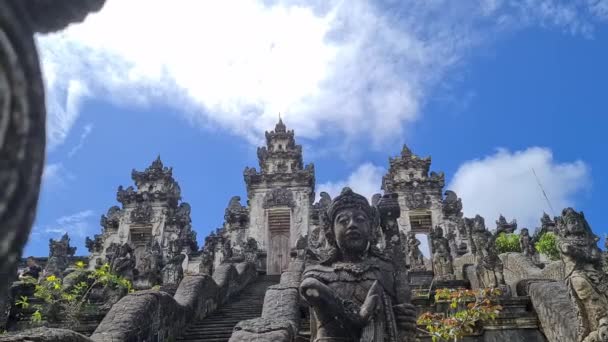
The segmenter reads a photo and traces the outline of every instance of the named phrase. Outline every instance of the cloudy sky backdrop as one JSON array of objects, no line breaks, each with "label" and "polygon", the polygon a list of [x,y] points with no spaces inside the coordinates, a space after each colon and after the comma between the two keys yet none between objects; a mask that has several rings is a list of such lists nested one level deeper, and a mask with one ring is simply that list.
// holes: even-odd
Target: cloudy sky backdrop
[{"label": "cloudy sky backdrop", "polygon": [[[48,239],[69,232],[80,254],[86,254],[83,238],[100,232],[99,216],[115,203],[116,187],[131,185],[130,169],[144,170],[159,153],[182,187],[184,200],[192,204],[193,224],[201,240],[222,223],[224,209],[233,194],[246,198],[242,172],[245,166],[257,166],[255,148],[263,143],[264,131],[274,128],[279,113],[304,147],[305,161],[316,163],[318,190],[336,194],[346,184],[368,196],[379,191],[381,178],[388,166],[388,157],[398,155],[404,142],[417,154],[433,156],[433,170],[445,172],[448,186],[463,198],[465,215],[481,214],[491,223],[502,213],[509,219],[517,218],[521,226],[536,227],[543,211],[556,216],[567,205],[584,211],[597,233],[608,232],[602,220],[608,188],[605,132],[608,127],[606,83],[608,71],[608,0],[563,0],[287,1],[109,0],[102,11],[58,34],[37,36],[48,94],[48,154],[38,215],[26,255],[47,255]],[[550,199],[553,212],[542,195],[532,170],[536,172]]]}]

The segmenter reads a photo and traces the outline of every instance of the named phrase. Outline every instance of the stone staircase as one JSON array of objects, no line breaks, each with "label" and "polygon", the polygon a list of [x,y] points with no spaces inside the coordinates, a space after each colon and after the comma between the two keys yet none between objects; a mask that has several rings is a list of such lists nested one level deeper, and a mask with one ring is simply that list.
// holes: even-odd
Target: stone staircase
[{"label": "stone staircase", "polygon": [[187,327],[185,333],[176,340],[180,341],[188,341],[193,342],[197,341],[216,342],[226,342],[230,339],[234,326],[240,321],[255,318],[261,316],[266,289],[270,286],[279,283],[280,276],[259,276],[254,282],[249,285],[239,294],[233,298],[226,304],[218,309],[216,312],[201,320],[193,322]]}]

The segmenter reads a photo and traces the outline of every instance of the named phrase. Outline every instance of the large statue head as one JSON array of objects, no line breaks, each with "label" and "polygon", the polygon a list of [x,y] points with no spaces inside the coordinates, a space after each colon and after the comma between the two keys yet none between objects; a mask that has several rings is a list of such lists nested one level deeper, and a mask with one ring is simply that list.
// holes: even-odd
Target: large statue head
[{"label": "large statue head", "polygon": [[335,198],[327,209],[326,216],[325,234],[328,242],[343,253],[354,254],[360,254],[369,250],[375,243],[375,232],[379,224],[378,217],[376,210],[372,207],[364,196],[354,193],[350,188],[346,187],[342,191],[340,195]]},{"label": "large statue head", "polygon": [[556,229],[558,234],[558,248],[563,255],[582,261],[584,260],[594,262],[599,262],[601,254],[597,245],[599,239],[592,231],[582,212],[578,213],[572,208],[567,208],[562,211],[562,216],[555,218]]}]

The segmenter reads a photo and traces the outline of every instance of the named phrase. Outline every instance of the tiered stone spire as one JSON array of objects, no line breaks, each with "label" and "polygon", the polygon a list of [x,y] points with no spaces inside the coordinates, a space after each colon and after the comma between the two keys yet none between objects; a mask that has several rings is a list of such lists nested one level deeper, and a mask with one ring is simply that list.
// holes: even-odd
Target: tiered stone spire
[{"label": "tiered stone spire", "polygon": [[294,181],[299,184],[314,187],[314,164],[309,164],[304,167],[301,145],[296,144],[293,130],[287,130],[286,126],[280,117],[274,131],[265,131],[266,142],[266,146],[259,147],[257,151],[258,159],[260,169],[259,173],[255,168],[246,168],[244,174],[248,189],[255,185],[268,182],[272,183],[281,182],[292,184]]},{"label": "tiered stone spire", "polygon": [[383,177],[382,186],[382,190],[388,193],[396,192],[405,198],[408,209],[419,209],[431,207],[431,197],[441,199],[443,189],[445,181],[443,173],[428,172],[432,161],[430,157],[422,158],[416,155],[404,144],[400,157],[389,158],[389,172]]}]

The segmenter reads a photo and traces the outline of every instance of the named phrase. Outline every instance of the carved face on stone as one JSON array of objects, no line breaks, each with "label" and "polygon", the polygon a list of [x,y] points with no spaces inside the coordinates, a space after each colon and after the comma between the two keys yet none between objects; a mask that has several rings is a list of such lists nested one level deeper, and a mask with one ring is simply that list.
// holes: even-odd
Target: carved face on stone
[{"label": "carved face on stone", "polygon": [[333,227],[337,245],[342,251],[349,253],[363,253],[369,248],[370,244],[372,231],[371,220],[363,210],[356,208],[346,208],[336,213],[333,224]]}]

